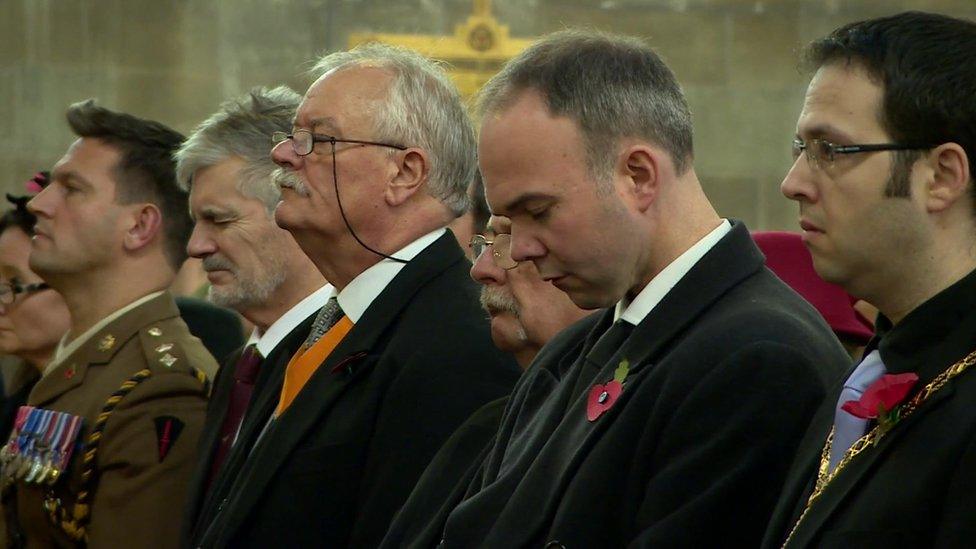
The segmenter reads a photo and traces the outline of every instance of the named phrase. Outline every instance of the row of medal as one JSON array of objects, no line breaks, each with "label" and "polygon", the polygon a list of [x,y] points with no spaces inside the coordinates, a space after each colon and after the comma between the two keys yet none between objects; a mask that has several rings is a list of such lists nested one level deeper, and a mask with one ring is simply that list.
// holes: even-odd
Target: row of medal
[{"label": "row of medal", "polygon": [[21,406],[18,410],[13,431],[7,442],[0,450],[0,460],[4,479],[10,481],[24,481],[28,483],[53,485],[59,478],[70,462],[82,425],[83,418],[71,414],[27,406]]}]

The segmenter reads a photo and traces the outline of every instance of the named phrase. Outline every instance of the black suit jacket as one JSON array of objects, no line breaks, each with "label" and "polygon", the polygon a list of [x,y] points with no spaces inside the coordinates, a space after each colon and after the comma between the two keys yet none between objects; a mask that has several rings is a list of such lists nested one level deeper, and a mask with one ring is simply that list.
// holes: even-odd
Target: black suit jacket
[{"label": "black suit jacket", "polygon": [[441,527],[449,514],[462,499],[469,484],[478,473],[480,465],[490,450],[508,399],[504,397],[490,402],[478,410],[460,426],[442,446],[422,475],[404,505],[396,515],[380,547],[385,549],[408,545],[423,546],[434,546],[441,538]]},{"label": "black suit jacket", "polygon": [[218,372],[215,379],[199,444],[199,455],[190,483],[181,532],[181,539],[184,546],[192,545],[194,534],[201,524],[208,525],[215,515],[217,506],[224,496],[241,465],[253,446],[254,440],[267,421],[278,401],[285,369],[290,359],[306,339],[317,311],[305,319],[280,341],[262,362],[249,405],[243,419],[237,443],[233,446],[212,484],[212,489],[208,491],[207,484],[215,451],[218,445],[220,430],[228,409],[235,365],[245,347],[239,348],[229,356]]},{"label": "black suit jacket", "polygon": [[313,375],[287,411],[272,423],[240,470],[219,512],[199,542],[206,547],[265,547],[272,546],[375,547],[430,459],[451,433],[478,407],[509,392],[519,373],[514,361],[493,347],[486,316],[478,305],[476,284],[467,276],[470,265],[449,231],[415,257],[375,299],[358,322]]},{"label": "black suit jacket", "polygon": [[181,315],[193,335],[199,338],[210,353],[220,364],[224,363],[245,341],[240,317],[234,312],[199,299],[179,295],[175,300]]},{"label": "black suit jacket", "polygon": [[[857,547],[861,548],[936,547],[974,547],[976,541],[976,371],[966,371],[931,396],[911,415],[898,422],[877,444],[858,455],[831,481],[801,523],[788,547]],[[911,396],[962,357],[976,349],[976,272],[971,274],[912,311],[896,327],[880,316],[872,347],[877,346],[889,374],[914,372],[920,377]],[[831,428],[844,376],[825,400],[799,450],[762,546],[780,548],[809,498],[827,434]]]},{"label": "black suit jacket", "polygon": [[[661,547],[758,546],[790,459],[829,383],[850,360],[819,314],[763,266],[763,257],[740,222],[689,271],[619,347],[596,343],[613,321],[613,310],[584,319],[558,336],[541,351],[512,394],[494,446],[464,500],[451,513],[444,528],[442,547],[542,547],[547,545],[585,548],[634,546]],[[590,387],[608,382],[623,359],[631,364],[624,388],[617,402],[596,421],[588,421],[586,411]]]}]

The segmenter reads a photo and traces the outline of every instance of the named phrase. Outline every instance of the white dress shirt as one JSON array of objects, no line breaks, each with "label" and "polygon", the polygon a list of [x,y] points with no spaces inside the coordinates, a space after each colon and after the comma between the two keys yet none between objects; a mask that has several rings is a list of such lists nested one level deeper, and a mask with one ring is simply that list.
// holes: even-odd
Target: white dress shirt
[{"label": "white dress shirt", "polygon": [[321,309],[334,294],[335,287],[328,283],[323,286],[303,299],[270,325],[266,331],[262,334],[259,328],[255,327],[247,343],[249,345],[254,343],[261,356],[266,358],[281,341],[304,320]]},{"label": "white dress shirt", "polygon": [[[358,322],[370,305],[375,299],[395,277],[406,264],[384,258],[365,270],[353,279],[337,296],[338,302],[343,312],[354,324]],[[396,252],[388,255],[405,260],[411,260],[445,233],[446,228],[440,228],[419,238]]]},{"label": "white dress shirt", "polygon": [[626,297],[615,306],[615,321],[621,319],[633,325],[638,325],[686,274],[693,268],[695,264],[723,238],[732,229],[729,220],[723,219],[719,226],[706,235],[673,261],[648,283],[633,300],[629,301]]}]

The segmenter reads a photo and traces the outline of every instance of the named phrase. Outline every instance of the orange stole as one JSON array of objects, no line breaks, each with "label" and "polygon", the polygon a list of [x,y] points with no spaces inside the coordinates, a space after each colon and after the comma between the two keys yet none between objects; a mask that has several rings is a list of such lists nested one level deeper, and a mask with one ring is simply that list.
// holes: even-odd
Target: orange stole
[{"label": "orange stole", "polygon": [[278,417],[290,406],[305,384],[351,329],[355,324],[345,315],[311,347],[307,349],[300,349],[290,360],[286,368],[281,395],[274,415]]}]

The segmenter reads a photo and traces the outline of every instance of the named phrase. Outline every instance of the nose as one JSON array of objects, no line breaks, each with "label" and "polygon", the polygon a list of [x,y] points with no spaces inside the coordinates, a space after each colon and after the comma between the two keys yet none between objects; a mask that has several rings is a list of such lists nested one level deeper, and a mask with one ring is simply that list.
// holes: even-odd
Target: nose
[{"label": "nose", "polygon": [[203,222],[197,222],[194,227],[187,245],[187,253],[192,257],[201,259],[214,253],[218,250],[214,239],[210,237],[207,230],[203,226]]},{"label": "nose", "polygon": [[803,152],[794,162],[791,168],[784,178],[781,184],[781,192],[788,198],[795,201],[812,202],[816,201],[816,187],[813,181],[813,172]]},{"label": "nose", "polygon": [[27,204],[27,208],[29,212],[38,217],[51,217],[53,210],[53,185],[48,185],[30,200]]},{"label": "nose", "polygon": [[470,273],[471,278],[483,285],[502,285],[506,283],[506,271],[495,265],[491,258],[492,248],[486,248],[475,260],[471,268]]},{"label": "nose", "polygon": [[524,231],[517,230],[514,222],[511,231],[511,256],[514,261],[519,262],[530,260],[536,260],[546,255],[547,250],[543,243],[532,235]]},{"label": "nose", "polygon": [[299,169],[304,158],[295,153],[291,139],[285,139],[274,146],[271,151],[271,158],[278,166],[295,170]]}]

